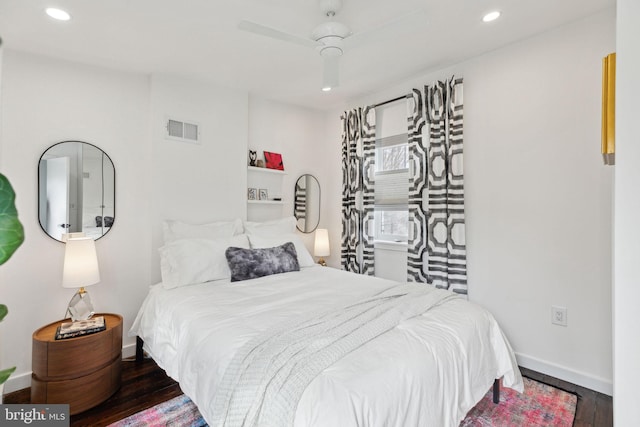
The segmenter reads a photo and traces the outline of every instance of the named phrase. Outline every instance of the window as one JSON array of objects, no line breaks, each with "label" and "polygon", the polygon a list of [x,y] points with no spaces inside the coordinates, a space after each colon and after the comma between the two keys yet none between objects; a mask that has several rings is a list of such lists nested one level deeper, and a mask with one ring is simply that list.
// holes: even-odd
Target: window
[{"label": "window", "polygon": [[376,240],[392,242],[406,242],[408,234],[408,211],[405,205],[401,210],[379,210],[377,207],[375,213],[376,233]]},{"label": "window", "polygon": [[376,140],[376,164],[375,187],[375,239],[379,241],[406,242],[408,235],[408,166],[409,162],[408,155],[408,137],[406,133]]},{"label": "window", "polygon": [[394,171],[394,172],[408,169],[408,146],[406,140],[401,144],[385,147],[380,147],[379,154],[380,162],[375,163],[380,166],[376,170],[381,172],[386,171]]}]

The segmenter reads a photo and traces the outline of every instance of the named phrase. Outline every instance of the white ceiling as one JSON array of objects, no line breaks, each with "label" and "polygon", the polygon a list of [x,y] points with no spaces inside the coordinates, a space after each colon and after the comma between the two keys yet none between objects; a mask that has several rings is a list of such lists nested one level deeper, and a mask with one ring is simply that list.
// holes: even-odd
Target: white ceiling
[{"label": "white ceiling", "polygon": [[[615,0],[344,0],[343,9],[335,18],[358,33],[401,18],[401,24],[389,27],[346,51],[340,65],[340,87],[328,93],[321,92],[322,60],[314,49],[263,37],[238,30],[236,25],[242,20],[249,20],[307,38],[315,26],[326,20],[319,10],[316,0],[0,0],[0,32],[5,48],[36,53],[123,70],[146,73],[171,73],[246,90],[268,98],[319,109],[328,109],[427,71],[449,65],[589,15],[615,5]],[[73,18],[67,22],[54,21],[44,14],[45,7],[57,7],[67,10]],[[502,18],[490,24],[481,23],[482,14],[495,9],[502,10]]]}]

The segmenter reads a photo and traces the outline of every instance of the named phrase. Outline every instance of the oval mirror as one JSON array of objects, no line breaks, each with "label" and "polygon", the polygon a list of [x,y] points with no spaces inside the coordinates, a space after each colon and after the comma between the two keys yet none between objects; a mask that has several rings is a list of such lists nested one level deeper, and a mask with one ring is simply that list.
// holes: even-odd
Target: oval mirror
[{"label": "oval mirror", "polygon": [[299,177],[295,185],[294,204],[294,215],[297,220],[297,229],[304,233],[311,233],[316,229],[319,223],[320,215],[320,186],[318,180],[312,175],[306,174]]},{"label": "oval mirror", "polygon": [[41,156],[38,167],[38,213],[40,225],[47,235],[58,241],[64,241],[73,233],[80,233],[97,240],[110,230],[115,220],[115,171],[113,163],[106,153],[94,145],[80,141],[64,141],[49,147]]}]

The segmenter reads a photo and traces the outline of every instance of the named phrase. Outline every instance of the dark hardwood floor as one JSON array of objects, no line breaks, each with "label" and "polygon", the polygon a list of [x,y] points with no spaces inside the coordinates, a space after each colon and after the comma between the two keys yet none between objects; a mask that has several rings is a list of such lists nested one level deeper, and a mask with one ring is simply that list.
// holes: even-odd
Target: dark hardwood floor
[{"label": "dark hardwood floor", "polygon": [[[82,413],[71,417],[71,426],[88,426],[95,427],[104,426],[182,394],[178,384],[167,376],[151,359],[145,359],[142,363],[137,363],[131,359],[126,359],[123,363],[122,386],[112,397],[100,405]],[[525,368],[521,368],[521,373],[529,378],[578,394],[578,402],[574,427],[606,427],[613,426],[613,406],[611,397]],[[4,403],[29,403],[31,390],[27,388],[4,396]]]}]

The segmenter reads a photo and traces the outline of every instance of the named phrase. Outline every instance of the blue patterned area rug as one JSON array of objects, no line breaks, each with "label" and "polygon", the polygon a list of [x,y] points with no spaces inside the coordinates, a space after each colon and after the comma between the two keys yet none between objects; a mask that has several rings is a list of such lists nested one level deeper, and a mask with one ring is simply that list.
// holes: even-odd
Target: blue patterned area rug
[{"label": "blue patterned area rug", "polygon": [[[502,388],[500,403],[495,405],[492,401],[492,394],[491,389],[483,398],[469,413],[460,425],[461,427],[520,426],[534,427],[539,426],[572,427],[575,416],[577,401],[576,395],[524,377],[525,391],[521,394],[507,388]],[[186,395],[181,395],[110,425],[110,427],[145,427],[152,426],[199,427],[207,425],[193,402]]]}]

